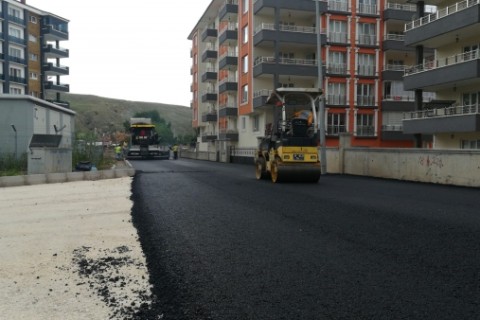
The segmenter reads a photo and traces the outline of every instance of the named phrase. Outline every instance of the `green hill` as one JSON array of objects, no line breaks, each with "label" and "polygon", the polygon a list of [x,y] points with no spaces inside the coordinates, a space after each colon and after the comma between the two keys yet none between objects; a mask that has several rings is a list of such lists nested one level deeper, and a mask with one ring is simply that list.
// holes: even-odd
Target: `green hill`
[{"label": "green hill", "polygon": [[174,135],[193,135],[192,122],[192,113],[190,108],[184,106],[145,102],[113,99],[91,95],[74,94],[71,93],[62,95],[62,100],[66,101],[70,103],[70,108],[76,112],[75,123],[75,128],[77,132],[111,132],[124,130],[124,122],[129,120],[136,112],[150,111],[154,110],[159,112],[160,117],[171,123],[171,128]]}]

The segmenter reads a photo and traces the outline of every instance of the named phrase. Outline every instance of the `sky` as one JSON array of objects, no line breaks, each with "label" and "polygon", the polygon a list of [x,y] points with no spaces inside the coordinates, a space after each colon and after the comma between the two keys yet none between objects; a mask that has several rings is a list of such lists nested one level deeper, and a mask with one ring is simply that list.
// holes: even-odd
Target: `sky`
[{"label": "sky", "polygon": [[191,63],[190,53],[191,43],[187,38],[212,0],[143,0],[129,1],[107,0],[26,0],[26,4],[69,20],[69,40],[60,42],[61,48],[69,48],[70,56],[61,60],[61,64],[70,68],[70,75],[61,77],[61,82],[70,85],[70,93],[89,94],[110,98],[171,104],[189,106],[192,99],[190,88],[192,81],[190,73]]}]

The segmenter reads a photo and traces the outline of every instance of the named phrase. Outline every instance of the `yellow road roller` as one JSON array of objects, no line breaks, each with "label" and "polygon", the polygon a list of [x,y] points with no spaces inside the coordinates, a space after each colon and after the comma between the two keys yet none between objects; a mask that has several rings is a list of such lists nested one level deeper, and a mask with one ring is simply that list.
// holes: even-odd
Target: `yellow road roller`
[{"label": "yellow road roller", "polygon": [[270,178],[274,183],[281,182],[318,182],[321,174],[321,167],[318,153],[319,139],[318,124],[319,120],[316,111],[315,102],[322,94],[321,89],[309,88],[278,88],[271,93],[266,104],[273,108],[273,123],[266,125],[265,137],[260,140],[255,155],[256,176],[257,180]]}]

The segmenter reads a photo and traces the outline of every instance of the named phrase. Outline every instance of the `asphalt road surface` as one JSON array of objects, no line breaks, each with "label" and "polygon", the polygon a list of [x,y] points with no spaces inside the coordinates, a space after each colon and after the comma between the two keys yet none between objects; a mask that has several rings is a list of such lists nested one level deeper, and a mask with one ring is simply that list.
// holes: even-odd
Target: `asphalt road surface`
[{"label": "asphalt road surface", "polygon": [[156,299],[151,311],[162,319],[425,319],[480,319],[480,191],[476,189],[337,175],[322,176],[319,183],[272,184],[269,180],[257,181],[254,175],[254,166],[217,163],[181,159],[160,161],[132,161],[137,173],[133,182],[133,222],[138,231],[147,262]]}]

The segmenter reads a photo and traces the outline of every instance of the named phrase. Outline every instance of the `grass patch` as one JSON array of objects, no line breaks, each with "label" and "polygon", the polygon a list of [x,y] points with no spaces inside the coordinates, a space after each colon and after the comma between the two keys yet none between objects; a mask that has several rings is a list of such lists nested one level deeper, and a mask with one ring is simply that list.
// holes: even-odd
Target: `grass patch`
[{"label": "grass patch", "polygon": [[9,176],[26,175],[28,170],[28,165],[27,154],[23,153],[16,159],[13,154],[7,154],[0,158],[0,176]]}]

